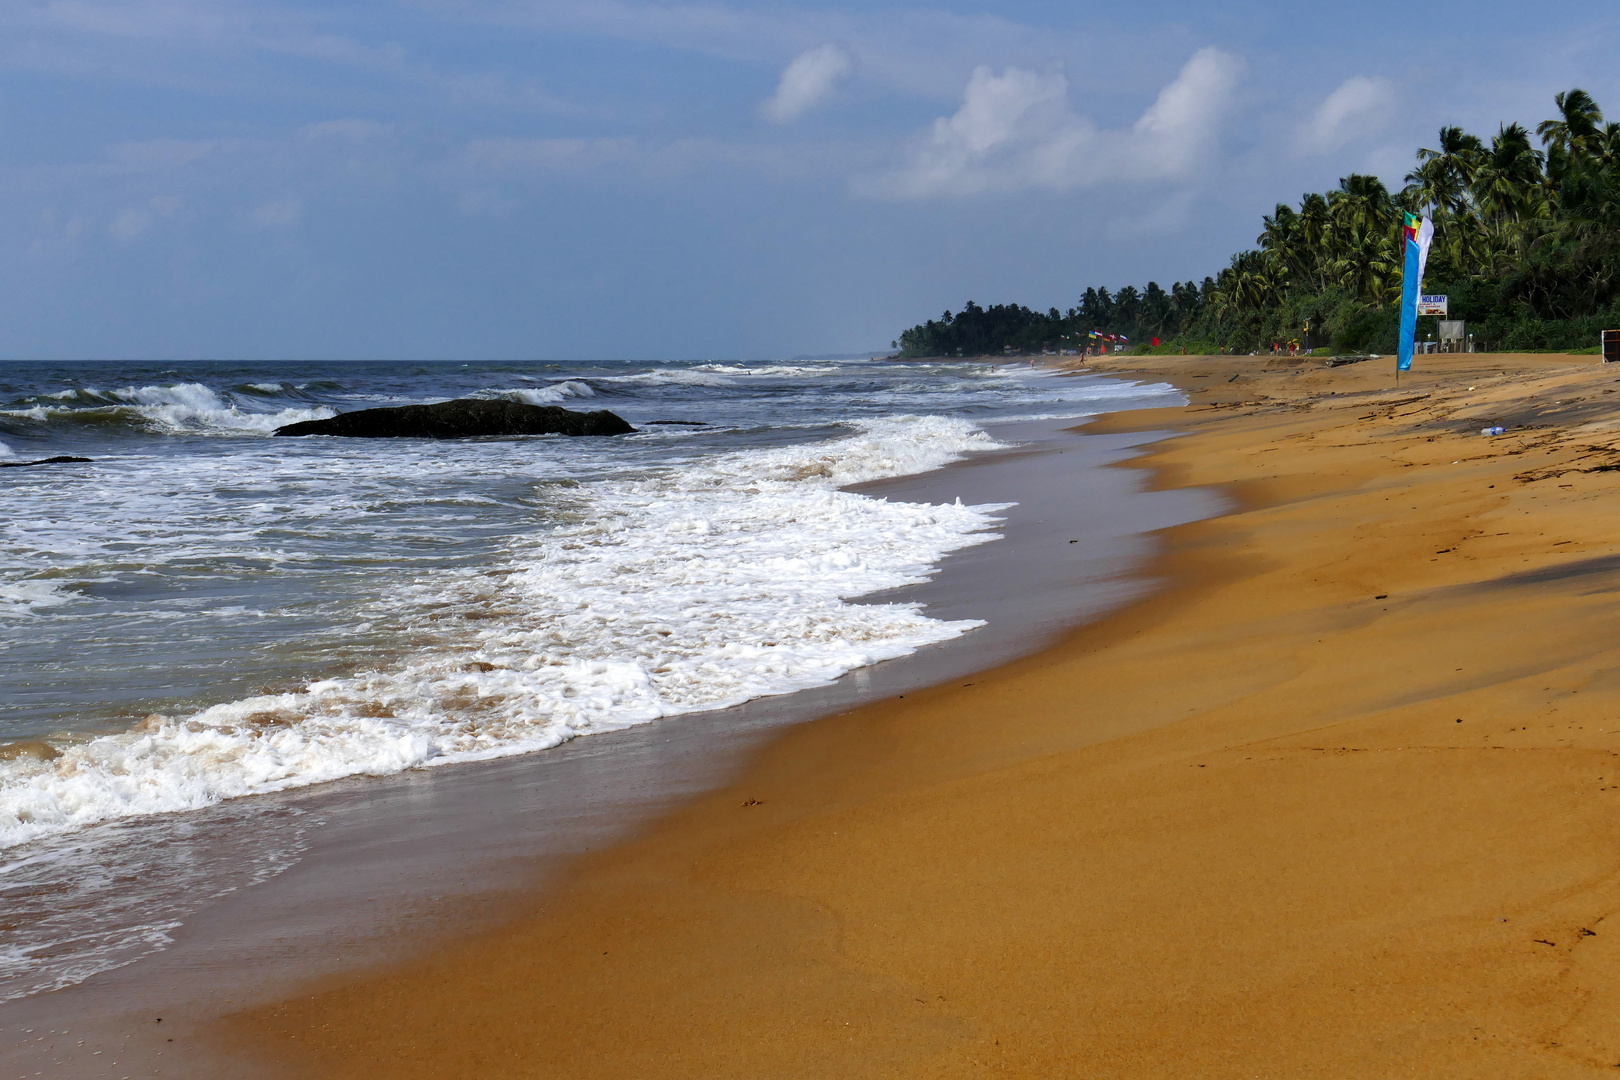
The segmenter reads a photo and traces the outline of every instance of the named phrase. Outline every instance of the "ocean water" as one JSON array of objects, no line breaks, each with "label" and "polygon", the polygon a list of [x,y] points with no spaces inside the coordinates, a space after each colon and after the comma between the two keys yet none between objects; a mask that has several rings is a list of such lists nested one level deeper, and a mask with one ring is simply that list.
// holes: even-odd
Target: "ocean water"
[{"label": "ocean water", "polygon": [[[0,363],[0,461],[75,454],[93,462],[0,471],[0,1001],[68,984],[161,947],[190,906],[280,872],[303,850],[297,813],[235,798],[334,780],[547,749],[577,737],[820,685],[853,670],[970,632],[977,623],[936,619],[915,604],[860,604],[863,595],[925,580],[947,552],[994,540],[1000,506],[883,501],[841,489],[863,481],[922,472],[998,446],[995,423],[1177,401],[1171,389],[994,364],[796,363]],[[470,396],[616,411],[639,429],[634,436],[452,440],[271,439],[276,426],[359,408]],[[202,814],[229,816],[241,853],[231,874],[202,877],[163,853]]]}]

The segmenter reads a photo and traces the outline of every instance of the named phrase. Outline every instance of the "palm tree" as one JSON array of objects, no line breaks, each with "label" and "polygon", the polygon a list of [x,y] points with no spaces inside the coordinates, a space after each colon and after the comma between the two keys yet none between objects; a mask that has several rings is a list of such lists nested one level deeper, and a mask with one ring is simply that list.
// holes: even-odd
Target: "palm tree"
[{"label": "palm tree", "polygon": [[[1490,232],[1494,234],[1492,248],[1513,258],[1522,258],[1529,241],[1528,230],[1533,224],[1544,221],[1551,215],[1550,192],[1543,169],[1544,155],[1531,145],[1529,133],[1519,124],[1502,124],[1476,169],[1472,191],[1481,217]],[[1499,263],[1490,270],[1499,273],[1511,269],[1511,263]]]},{"label": "palm tree", "polygon": [[1529,134],[1520,124],[1502,124],[1475,172],[1473,190],[1476,201],[1489,217],[1500,219],[1517,217],[1533,197],[1528,193],[1542,184],[1544,155],[1530,144]]},{"label": "palm tree", "polygon": [[1355,221],[1339,235],[1334,265],[1341,286],[1364,303],[1380,305],[1398,297],[1398,286],[1393,283],[1404,264],[1390,231],[1379,222],[1370,219]]},{"label": "palm tree", "polygon": [[1396,220],[1396,208],[1383,182],[1375,176],[1363,174],[1353,174],[1341,179],[1339,189],[1328,194],[1327,202],[1335,230],[1344,231],[1356,228],[1380,228],[1392,226]]},{"label": "palm tree", "polygon": [[1090,324],[1087,329],[1104,329],[1111,323],[1114,315],[1114,301],[1106,287],[1100,288],[1087,288],[1080,305],[1083,318]]},{"label": "palm tree", "polygon": [[1310,193],[1302,197],[1295,230],[1304,274],[1311,278],[1318,289],[1326,287],[1329,281],[1327,270],[1328,258],[1327,248],[1332,228],[1332,216],[1327,199],[1322,194]]},{"label": "palm tree", "polygon": [[1114,298],[1114,310],[1116,325],[1122,328],[1128,325],[1132,327],[1133,334],[1140,307],[1141,295],[1134,286],[1127,285],[1119,289]]},{"label": "palm tree", "polygon": [[1469,191],[1479,159],[1484,149],[1480,140],[1456,125],[1440,128],[1438,149],[1420,149],[1418,153],[1419,167],[1404,178],[1420,203],[1429,208],[1432,216],[1437,222],[1446,216],[1465,212],[1469,204]]},{"label": "palm tree", "polygon": [[1452,215],[1445,221],[1444,229],[1437,227],[1436,243],[1443,258],[1459,273],[1468,277],[1480,277],[1484,267],[1491,264],[1489,232],[1478,215],[1470,208],[1466,212]]},{"label": "palm tree", "polygon": [[1561,154],[1583,154],[1589,140],[1598,135],[1603,121],[1602,111],[1588,93],[1578,87],[1569,91],[1556,94],[1554,100],[1560,114],[1559,119],[1543,121],[1537,128],[1537,134],[1550,151],[1555,150]]},{"label": "palm tree", "polygon": [[1233,256],[1229,267],[1223,271],[1217,280],[1212,301],[1218,315],[1247,313],[1262,310],[1277,299],[1277,291],[1273,280],[1267,273],[1266,262],[1261,252],[1250,250]]},{"label": "palm tree", "polygon": [[1187,330],[1203,309],[1204,299],[1196,283],[1190,280],[1184,283],[1180,282],[1173,283],[1171,294],[1171,305],[1173,325],[1173,332],[1177,333]]},{"label": "palm tree", "polygon": [[1341,179],[1338,189],[1329,193],[1326,200],[1329,220],[1326,268],[1329,280],[1368,303],[1384,303],[1385,284],[1390,267],[1398,264],[1400,214],[1386,187],[1376,176],[1353,174]]},{"label": "palm tree", "polygon": [[1155,336],[1166,335],[1173,316],[1171,299],[1157,282],[1150,281],[1143,294],[1140,307],[1138,321],[1142,329]]},{"label": "palm tree", "polygon": [[1268,270],[1275,279],[1282,280],[1304,275],[1306,252],[1300,241],[1298,216],[1291,206],[1278,203],[1273,214],[1263,217],[1263,231],[1256,240],[1269,263]]},{"label": "palm tree", "polygon": [[1601,167],[1610,167],[1620,162],[1620,122],[1610,121],[1599,132],[1590,137],[1587,145],[1589,156],[1593,163]]}]

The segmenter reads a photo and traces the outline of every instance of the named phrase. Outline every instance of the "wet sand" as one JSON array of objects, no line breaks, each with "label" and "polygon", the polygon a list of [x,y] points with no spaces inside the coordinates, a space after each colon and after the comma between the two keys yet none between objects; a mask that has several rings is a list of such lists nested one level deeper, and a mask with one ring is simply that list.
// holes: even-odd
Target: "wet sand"
[{"label": "wet sand", "polygon": [[735,776],[752,751],[784,725],[915,689],[1037,650],[1066,628],[1142,595],[1147,584],[1135,574],[1151,553],[1147,532],[1219,511],[1219,499],[1200,491],[1143,492],[1142,474],[1108,467],[1164,434],[1075,435],[1071,422],[1046,421],[995,428],[1016,449],[980,454],[943,470],[864,486],[874,496],[931,501],[1018,502],[997,530],[1004,538],[949,555],[932,581],[868,599],[923,602],[939,618],[985,618],[987,626],[904,659],[870,667],[820,689],[579,740],[540,754],[349,781],[227,804],[187,817],[183,838],[163,819],[104,827],[139,843],[143,829],[160,837],[177,859],[232,871],[244,830],[258,839],[268,828],[296,832],[306,848],[295,866],[266,882],[215,898],[181,920],[169,948],[62,990],[0,1005],[0,1076],[102,1077],[145,1076],[245,1077],[277,1074],[278,1070],[197,1035],[221,1014],[293,994],[313,978],[348,976],[404,961],[527,912],[578,855],[632,835],[641,824]]},{"label": "wet sand", "polygon": [[1172,585],[1028,658],[785,730],[758,751],[735,782],[680,806],[624,843],[584,856],[508,924],[365,979],[338,979],[213,1027],[209,1037],[289,1075],[329,1077],[1050,1077],[1609,1076],[1620,1061],[1620,920],[1620,684],[1613,644],[1620,635],[1620,424],[1617,374],[1586,357],[1426,356],[1397,392],[1386,360],[1338,368],[1261,358],[1130,358],[1092,366],[1174,379],[1191,393],[1190,408],[1116,416],[1099,429],[1179,427],[1143,460],[1163,487],[1219,485],[1238,503],[1232,514],[1171,529],[1159,568]]}]

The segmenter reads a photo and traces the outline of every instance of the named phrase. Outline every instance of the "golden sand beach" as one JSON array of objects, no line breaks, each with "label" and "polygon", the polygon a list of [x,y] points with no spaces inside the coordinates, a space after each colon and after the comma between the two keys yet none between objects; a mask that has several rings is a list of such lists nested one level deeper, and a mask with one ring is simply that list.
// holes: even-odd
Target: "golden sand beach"
[{"label": "golden sand beach", "polygon": [[1161,486],[1218,485],[1236,500],[1232,513],[1165,533],[1158,592],[1032,656],[983,674],[791,728],[767,745],[735,783],[689,803],[618,847],[583,858],[562,886],[532,898],[509,924],[391,971],[336,981],[220,1024],[210,1038],[294,1075],[337,1078],[1238,1077],[1563,1077],[1613,1075],[1620,1054],[1620,782],[1620,384],[1620,374],[1587,357],[1425,356],[1396,391],[1388,359],[1332,368],[1310,359],[1125,357],[1090,366],[1178,383],[1190,406],[1104,417],[1092,429],[1179,429],[1136,461]]}]

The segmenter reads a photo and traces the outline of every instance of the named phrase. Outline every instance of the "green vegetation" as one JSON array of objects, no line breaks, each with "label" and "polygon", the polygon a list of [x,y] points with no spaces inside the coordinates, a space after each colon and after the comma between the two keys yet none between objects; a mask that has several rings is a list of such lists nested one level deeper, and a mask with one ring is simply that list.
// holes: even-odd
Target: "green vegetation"
[{"label": "green vegetation", "polygon": [[[910,328],[895,342],[902,355],[978,355],[1079,347],[1092,331],[1124,335],[1136,346],[1155,336],[1170,340],[1159,351],[1265,350],[1274,342],[1296,341],[1341,352],[1395,351],[1403,262],[1402,211],[1429,214],[1436,229],[1423,291],[1450,295],[1450,318],[1466,320],[1479,348],[1503,351],[1589,349],[1602,329],[1620,327],[1620,123],[1607,122],[1589,94],[1576,89],[1555,96],[1557,115],[1530,132],[1518,124],[1503,124],[1487,142],[1456,127],[1442,128],[1434,149],[1422,148],[1401,192],[1391,193],[1377,177],[1353,174],[1328,193],[1304,195],[1297,208],[1283,203],[1264,219],[1257,249],[1241,252],[1214,278],[1162,288],[1088,289],[1077,307],[1043,314],[1015,305],[977,306]],[[1419,340],[1435,335],[1434,318],[1419,319]]]},{"label": "green vegetation", "polygon": [[1216,282],[1208,277],[1202,284],[1176,282],[1168,293],[1153,281],[1142,291],[1127,285],[1112,295],[1107,288],[1088,288],[1078,305],[1063,313],[1054,308],[1043,314],[1018,305],[996,305],[985,309],[970,301],[960,313],[945,312],[939,320],[931,320],[904,332],[895,344],[905,356],[978,356],[1011,350],[1026,352],[1079,348],[1092,332],[1127,336],[1131,343],[1183,334],[1197,324]]}]

